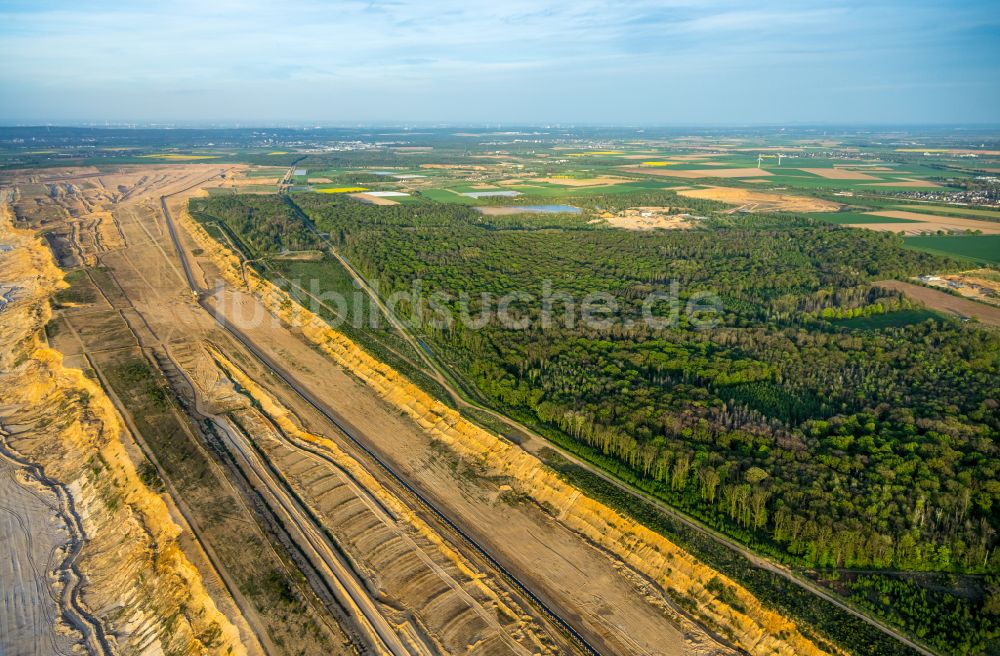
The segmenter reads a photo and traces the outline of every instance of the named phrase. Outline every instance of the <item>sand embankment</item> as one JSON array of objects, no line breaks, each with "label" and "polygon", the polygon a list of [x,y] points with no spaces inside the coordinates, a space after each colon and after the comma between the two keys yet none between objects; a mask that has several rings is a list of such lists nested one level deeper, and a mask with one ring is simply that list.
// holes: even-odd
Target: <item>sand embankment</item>
[{"label": "sand embankment", "polygon": [[79,550],[72,562],[81,579],[77,611],[93,618],[110,653],[244,654],[236,629],[218,610],[204,588],[202,577],[178,546],[177,537],[181,530],[171,517],[164,500],[143,483],[125,445],[126,435],[118,414],[103,389],[81,371],[64,367],[60,353],[48,347],[43,331],[51,316],[49,297],[65,284],[48,248],[31,231],[14,229],[11,208],[0,204],[0,241],[12,249],[0,255],[0,279],[17,289],[14,299],[0,314],[0,424],[5,430],[4,446],[24,460],[40,466],[48,486],[67,497],[65,515],[80,528]]}]

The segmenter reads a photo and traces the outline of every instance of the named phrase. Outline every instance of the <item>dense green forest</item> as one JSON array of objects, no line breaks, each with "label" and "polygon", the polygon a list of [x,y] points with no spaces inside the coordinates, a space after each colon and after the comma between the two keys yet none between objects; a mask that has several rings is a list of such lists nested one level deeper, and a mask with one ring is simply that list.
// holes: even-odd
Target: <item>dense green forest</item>
[{"label": "dense green forest", "polygon": [[[492,402],[561,431],[655,486],[663,496],[747,541],[766,542],[810,565],[977,571],[991,568],[997,521],[998,476],[996,403],[1000,345],[998,334],[952,321],[931,321],[877,331],[856,331],[825,321],[905,307],[905,298],[869,286],[870,281],[947,267],[948,263],[902,249],[895,236],[823,226],[776,228],[740,227],[736,219],[721,229],[643,234],[610,230],[523,230],[527,217],[503,226],[459,206],[373,208],[347,200],[303,194],[294,199],[318,226],[331,234],[348,258],[386,291],[405,291],[420,277],[427,293],[443,291],[476,299],[483,293],[527,292],[541,298],[543,280],[577,298],[595,291],[610,292],[619,306],[612,322],[602,329],[553,321],[548,328],[509,329],[494,320],[476,331],[458,320],[448,327],[432,326],[428,315],[420,329]],[[698,331],[682,325],[657,331],[639,320],[642,302],[652,291],[667,291],[674,280],[682,303],[690,293],[709,289],[720,296],[724,313],[718,327]],[[538,303],[520,308],[529,315],[541,313]]]},{"label": "dense green forest", "polygon": [[[807,567],[997,573],[1000,563],[995,551],[1000,520],[999,412],[1000,334],[979,326],[915,311],[904,296],[871,285],[872,281],[956,267],[954,262],[904,249],[895,235],[842,228],[799,217],[740,215],[713,218],[697,230],[636,233],[595,227],[583,216],[483,216],[464,206],[431,204],[379,207],[321,194],[293,194],[290,200],[384,294],[409,292],[419,278],[424,296],[439,292],[438,303],[460,317],[460,299],[467,296],[472,324],[492,296],[524,291],[512,310],[529,325],[517,329],[488,314],[476,329],[405,300],[396,306],[439,355],[489,403],[534,426],[557,441],[732,536],[791,563]],[[265,253],[311,242],[291,208],[274,207],[295,238],[273,238],[270,224],[246,221],[247,210],[221,203],[260,203],[237,196],[210,199],[206,208]],[[696,330],[690,317],[666,302],[649,305],[650,294],[673,295],[681,308],[700,291],[717,295],[722,307],[713,325]],[[601,324],[562,320],[567,305],[596,292],[608,294]],[[914,320],[888,321],[873,329],[855,319],[896,313]],[[691,205],[667,192],[653,192],[659,204]],[[550,288],[558,293],[549,315],[540,300]],[[653,326],[639,319],[650,312],[666,321]],[[992,631],[982,628],[973,641],[980,645]],[[909,596],[904,589],[876,597]]]},{"label": "dense green forest", "polygon": [[[975,654],[983,652],[983,645],[1000,637],[1000,583],[995,576],[987,577],[982,583],[961,591],[965,598],[950,593],[950,585],[943,589],[932,581],[928,584],[920,585],[902,576],[893,577],[880,574],[862,574],[844,584],[851,597],[864,608],[886,613],[891,622],[904,627],[943,653]],[[927,627],[927,618],[934,618],[934,631]]]},{"label": "dense green forest", "polygon": [[302,221],[298,220],[289,204],[282,197],[275,195],[257,195],[249,202],[243,195],[224,195],[213,198],[211,205],[212,210],[210,215],[205,214],[206,203],[202,201],[191,206],[195,218],[220,218],[233,234],[237,235],[251,257],[259,257],[265,254],[308,249],[315,246],[315,238]]}]

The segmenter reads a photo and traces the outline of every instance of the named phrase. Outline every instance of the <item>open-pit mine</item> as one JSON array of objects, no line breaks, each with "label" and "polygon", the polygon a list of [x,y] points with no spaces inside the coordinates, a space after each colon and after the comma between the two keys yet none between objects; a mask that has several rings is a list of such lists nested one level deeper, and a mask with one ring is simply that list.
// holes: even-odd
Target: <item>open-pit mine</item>
[{"label": "open-pit mine", "polygon": [[246,179],[247,166],[200,163],[6,171],[0,177],[0,283],[6,291],[0,317],[0,586],[0,654],[621,654],[818,654],[831,650],[761,603],[747,590],[666,539],[571,486],[532,454],[437,401],[256,274],[188,215],[188,199]]}]

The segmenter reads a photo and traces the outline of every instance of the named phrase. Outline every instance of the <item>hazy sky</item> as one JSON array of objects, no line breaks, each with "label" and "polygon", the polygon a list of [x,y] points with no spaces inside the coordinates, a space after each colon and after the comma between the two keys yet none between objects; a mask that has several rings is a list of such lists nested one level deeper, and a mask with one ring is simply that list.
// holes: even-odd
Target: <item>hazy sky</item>
[{"label": "hazy sky", "polygon": [[415,121],[529,123],[675,124],[1000,122],[1000,1],[773,1],[733,2],[714,0],[600,2],[592,0],[434,0],[360,1],[276,0],[237,2],[225,0],[113,1],[0,0],[0,122],[156,121],[204,121],[272,124],[284,121],[360,122]]}]

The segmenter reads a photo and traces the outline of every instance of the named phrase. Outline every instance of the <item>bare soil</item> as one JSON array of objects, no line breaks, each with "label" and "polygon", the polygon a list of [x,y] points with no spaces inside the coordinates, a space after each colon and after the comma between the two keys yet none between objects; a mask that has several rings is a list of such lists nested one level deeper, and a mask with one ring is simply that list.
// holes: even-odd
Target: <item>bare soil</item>
[{"label": "bare soil", "polygon": [[30,656],[44,656],[48,654],[71,655],[73,645],[82,639],[65,625],[53,590],[54,582],[49,573],[58,571],[60,562],[59,552],[70,539],[68,528],[57,520],[58,502],[43,489],[26,477],[16,462],[0,456],[0,554],[0,579],[3,589],[11,592],[0,596],[0,653]]},{"label": "bare soil", "polygon": [[874,284],[886,288],[902,292],[932,309],[947,312],[965,318],[974,317],[984,324],[992,326],[1000,326],[1000,307],[994,307],[986,305],[964,298],[954,296],[945,292],[905,282],[893,280],[879,282]]},{"label": "bare soil", "polygon": [[716,187],[709,187],[701,189],[685,190],[678,192],[681,196],[694,198],[714,200],[737,205],[733,212],[742,210],[767,212],[772,211],[803,212],[830,212],[837,211],[841,205],[828,201],[809,197],[763,192],[738,188]]},{"label": "bare soil", "polygon": [[915,223],[859,224],[853,227],[861,227],[875,230],[895,232],[902,232],[913,235],[940,230],[953,231],[979,230],[986,234],[1000,234],[1000,223],[963,218],[936,215],[900,210],[888,210],[866,213],[872,216],[905,219],[920,222]]},{"label": "bare soil", "polygon": [[995,306],[1000,306],[1000,281],[984,277],[983,273],[996,275],[996,271],[988,270],[975,270],[956,274],[946,274],[930,280],[925,281],[925,284],[944,289],[950,289],[969,299]]},{"label": "bare soil", "polygon": [[349,196],[366,203],[383,206],[387,206],[398,205],[399,203],[388,197],[375,196],[364,193],[350,193]]},{"label": "bare soil", "polygon": [[663,207],[639,207],[628,209],[615,216],[609,216],[603,219],[611,226],[624,229],[641,231],[657,229],[688,229],[696,225],[697,221],[688,215],[671,212],[671,208]]}]

